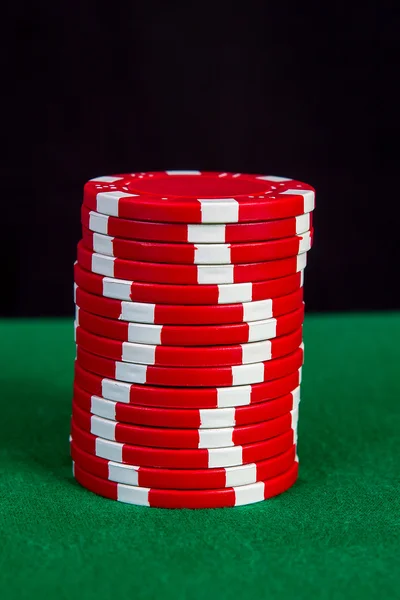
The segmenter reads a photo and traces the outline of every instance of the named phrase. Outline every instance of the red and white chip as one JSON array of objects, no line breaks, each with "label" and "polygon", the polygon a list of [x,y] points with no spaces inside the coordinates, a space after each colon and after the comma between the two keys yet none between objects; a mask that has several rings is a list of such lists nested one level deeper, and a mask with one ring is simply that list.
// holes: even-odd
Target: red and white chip
[{"label": "red and white chip", "polygon": [[178,285],[158,284],[119,279],[98,275],[83,268],[75,262],[74,271],[76,285],[93,294],[110,298],[135,302],[176,305],[212,305],[255,302],[261,300],[269,300],[296,292],[303,286],[304,270],[292,275],[265,281],[236,284],[208,285]]},{"label": "red and white chip", "polygon": [[74,386],[74,401],[76,405],[86,411],[103,418],[138,425],[153,427],[182,428],[196,429],[225,428],[247,425],[277,418],[299,407],[300,400],[300,387],[296,387],[293,391],[279,397],[247,406],[204,409],[188,408],[163,408],[125,403],[106,399],[97,395],[89,393],[79,386],[80,379],[76,370],[77,375]]},{"label": "red and white chip", "polygon": [[166,346],[123,342],[100,336],[90,332],[76,324],[75,339],[78,346],[92,353],[118,361],[143,365],[152,365],[177,368],[188,367],[218,367],[240,365],[247,365],[270,361],[294,352],[302,344],[302,327],[289,334],[269,340],[226,346],[190,347],[182,346]]},{"label": "red and white chip", "polygon": [[288,371],[276,379],[261,383],[247,386],[199,388],[188,387],[184,388],[131,384],[99,375],[91,371],[91,356],[78,348],[79,361],[75,362],[75,383],[89,393],[120,403],[140,405],[145,407],[207,409],[241,407],[249,406],[267,401],[289,393],[301,384],[301,369],[303,362],[303,351],[301,347],[287,363]]},{"label": "red and white chip", "polygon": [[263,241],[283,238],[303,234],[312,228],[312,213],[310,212],[285,219],[237,224],[192,224],[137,221],[110,216],[93,211],[82,205],[81,214],[82,225],[92,231],[109,236],[137,240],[174,243],[211,244],[230,244]]},{"label": "red and white chip", "polygon": [[74,418],[72,418],[71,427],[71,437],[81,449],[93,455],[117,462],[148,467],[182,469],[206,469],[236,466],[260,461],[277,455],[287,450],[297,443],[297,429],[289,429],[280,435],[261,441],[240,446],[233,446],[221,448],[183,449],[150,447],[117,442],[94,435],[80,427]]},{"label": "red and white chip", "polygon": [[290,333],[301,327],[304,319],[304,302],[299,308],[284,315],[267,319],[224,325],[167,325],[162,325],[123,321],[115,318],[105,318],[76,307],[76,322],[89,332],[105,337],[126,342],[172,346],[219,346],[223,344],[237,344],[272,339]]},{"label": "red and white chip", "polygon": [[84,227],[82,240],[85,247],[95,253],[112,257],[137,261],[156,263],[171,263],[195,265],[219,265],[243,263],[256,263],[281,259],[297,255],[309,251],[312,245],[312,230],[299,235],[287,238],[264,242],[256,242],[245,244],[172,244],[140,241],[108,236],[103,234],[95,233]]},{"label": "red and white chip", "polygon": [[202,285],[223,284],[239,284],[274,279],[297,273],[306,267],[307,259],[307,252],[287,258],[262,262],[244,264],[200,265],[170,264],[147,262],[141,262],[112,257],[92,252],[85,247],[81,241],[78,245],[77,254],[78,263],[86,270],[105,276],[119,279],[134,280],[151,283]]},{"label": "red and white chip", "polygon": [[297,427],[298,415],[298,409],[271,420],[259,423],[238,427],[232,427],[201,429],[175,429],[151,427],[133,425],[99,417],[81,409],[78,405],[73,403],[73,418],[77,425],[83,430],[105,439],[142,446],[151,447],[184,449],[197,448],[222,448],[252,443],[272,438]]},{"label": "red and white chip", "polygon": [[185,508],[189,509],[218,508],[240,506],[256,503],[267,499],[287,491],[296,481],[298,474],[298,462],[296,458],[291,467],[285,472],[273,478],[251,484],[221,489],[181,490],[142,488],[113,482],[98,477],[85,470],[78,461],[73,463],[73,473],[76,479],[82,486],[99,495],[122,502],[135,505],[163,508]]},{"label": "red and white chip", "polygon": [[165,324],[177,325],[182,324],[198,325],[211,324],[224,324],[257,321],[286,314],[301,307],[303,302],[303,292],[302,288],[292,294],[279,298],[227,305],[204,306],[155,304],[116,300],[94,295],[78,287],[75,290],[75,301],[77,305],[90,313],[113,319],[138,323]]},{"label": "red and white chip", "polygon": [[187,171],[168,171],[160,172],[137,173],[97,177],[87,182],[84,189],[84,204],[89,209],[111,216],[148,221],[179,223],[234,223],[271,220],[301,215],[313,211],[315,204],[315,191],[310,185],[290,179],[268,175],[253,175],[234,173]]},{"label": "red and white chip", "polygon": [[287,471],[292,465],[296,458],[296,448],[293,444],[289,449],[271,458],[265,459],[259,462],[232,467],[205,469],[167,469],[136,466],[108,460],[89,453],[79,447],[75,441],[71,440],[71,451],[72,459],[88,472],[103,479],[132,486],[166,489],[177,489],[190,490],[227,488],[233,486],[243,486],[269,479]]},{"label": "red and white chip", "polygon": [[289,374],[300,366],[292,367],[297,364],[297,351],[284,357],[262,362],[242,365],[207,368],[193,367],[164,367],[124,362],[109,359],[89,352],[77,344],[77,359],[85,369],[102,376],[124,382],[172,387],[233,387],[265,382],[282,377]]}]

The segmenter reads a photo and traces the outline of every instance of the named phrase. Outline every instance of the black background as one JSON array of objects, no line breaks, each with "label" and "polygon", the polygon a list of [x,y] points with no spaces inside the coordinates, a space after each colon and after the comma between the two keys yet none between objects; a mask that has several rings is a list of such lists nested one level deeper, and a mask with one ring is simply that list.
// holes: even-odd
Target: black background
[{"label": "black background", "polygon": [[262,2],[233,4],[109,3],[90,2],[16,3],[9,7],[10,21],[3,24],[3,179],[2,268],[1,314],[8,316],[72,315],[72,267],[80,231],[80,206],[84,181],[92,177],[126,171],[192,169],[266,173],[297,178],[317,187],[315,246],[310,255],[306,278],[306,302],[309,310],[399,309],[400,303],[396,290],[399,270],[398,230],[399,208],[398,161],[399,132],[394,82],[398,76],[399,23],[395,15],[376,3],[292,5]]}]

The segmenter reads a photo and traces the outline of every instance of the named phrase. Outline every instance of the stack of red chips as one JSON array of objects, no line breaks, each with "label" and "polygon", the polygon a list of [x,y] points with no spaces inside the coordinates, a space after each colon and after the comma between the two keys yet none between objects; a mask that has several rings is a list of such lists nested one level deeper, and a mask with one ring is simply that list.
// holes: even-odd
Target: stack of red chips
[{"label": "stack of red chips", "polygon": [[298,475],[297,428],[301,373],[303,361],[302,326],[304,316],[303,277],[307,253],[312,244],[312,216],[316,192],[307,184],[280,177],[192,171],[173,171],[106,176],[89,181],[85,186],[82,213],[83,237],[78,246],[78,259],[75,266],[77,354],[75,372],[71,443],[75,477],[84,487],[103,496],[138,505],[173,508],[210,508],[250,504],[280,494],[293,485]]}]

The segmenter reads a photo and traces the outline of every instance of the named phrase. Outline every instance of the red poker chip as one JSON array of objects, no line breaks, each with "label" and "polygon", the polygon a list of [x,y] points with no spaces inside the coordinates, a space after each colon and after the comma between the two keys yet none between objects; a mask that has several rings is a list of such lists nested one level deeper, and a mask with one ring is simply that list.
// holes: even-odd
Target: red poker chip
[{"label": "red poker chip", "polygon": [[76,262],[74,269],[75,282],[80,287],[91,293],[109,298],[146,303],[197,305],[223,305],[237,303],[246,303],[275,298],[288,295],[298,290],[303,284],[303,271],[284,277],[271,280],[241,284],[200,285],[173,285],[149,283],[117,279],[96,274],[84,269]]},{"label": "red poker chip", "polygon": [[[279,397],[247,406],[202,409],[192,408],[162,408],[125,403],[107,399],[84,390],[79,384],[81,378],[77,369],[74,387],[74,401],[77,406],[88,412],[103,418],[142,426],[155,427],[201,429],[242,426],[261,422],[280,417],[293,410],[298,408],[300,400],[300,388],[296,387],[293,391]],[[293,376],[286,379],[292,379],[293,383],[298,382],[299,377],[295,378]]]},{"label": "red poker chip", "polygon": [[303,234],[291,237],[272,241],[256,242],[245,244],[172,244],[140,241],[114,237],[92,232],[83,226],[83,235],[82,240],[85,247],[94,253],[122,259],[145,262],[158,263],[170,263],[194,265],[219,265],[243,263],[258,263],[290,257],[309,251],[312,245],[312,231],[308,231]]},{"label": "red poker chip", "polygon": [[305,268],[307,259],[307,252],[287,258],[247,264],[200,265],[171,264],[126,260],[92,252],[86,248],[81,241],[78,245],[77,252],[78,263],[87,270],[105,276],[119,279],[134,280],[151,283],[203,285],[245,283],[274,279],[297,273]]},{"label": "red poker chip", "polygon": [[83,226],[94,232],[110,236],[137,240],[176,243],[200,243],[205,244],[244,243],[277,239],[303,234],[312,228],[312,212],[307,213],[294,217],[272,221],[265,221],[241,224],[195,224],[169,223],[138,221],[105,215],[88,209],[85,205],[82,205],[81,216]]},{"label": "red poker chip", "polygon": [[213,489],[224,488],[241,485],[247,485],[275,477],[289,470],[296,459],[296,449],[294,445],[288,450],[277,456],[259,462],[235,467],[204,469],[166,469],[141,467],[110,461],[90,454],[82,450],[72,439],[71,444],[71,455],[74,462],[79,464],[82,469],[102,479],[133,486],[164,489],[180,489],[184,490],[197,489]]},{"label": "red poker chip", "polygon": [[76,322],[86,330],[100,336],[126,342],[130,342],[168,346],[218,346],[224,344],[233,344],[253,342],[275,338],[293,332],[303,324],[304,316],[304,303],[300,308],[279,317],[242,323],[223,325],[204,325],[200,327],[196,325],[161,325],[122,321],[117,319],[105,318],[91,313],[76,307]]},{"label": "red poker chip", "polygon": [[301,369],[303,362],[303,349],[299,348],[289,360],[285,359],[287,373],[283,368],[280,376],[273,380],[248,386],[223,387],[219,388],[168,387],[132,384],[105,377],[90,371],[92,356],[83,350],[78,348],[78,359],[75,364],[75,382],[82,388],[92,394],[117,402],[164,408],[191,408],[206,409],[232,407],[252,405],[284,395],[290,392],[300,384],[301,378]]},{"label": "red poker chip", "polygon": [[237,446],[209,449],[178,449],[147,447],[112,441],[94,435],[81,429],[73,417],[71,423],[71,437],[81,449],[93,455],[116,462],[147,467],[186,469],[203,469],[236,466],[256,462],[270,458],[288,450],[297,440],[297,434],[295,429],[291,429],[280,435],[263,441]]},{"label": "red poker chip", "polygon": [[233,223],[269,220],[291,217],[313,211],[315,204],[315,191],[311,186],[295,180],[272,176],[192,171],[167,171],[105,176],[87,181],[84,190],[84,204],[88,209],[112,216],[147,221],[190,223]]},{"label": "red poker chip", "polygon": [[77,344],[77,360],[84,368],[101,376],[124,382],[159,386],[184,387],[232,387],[264,382],[282,377],[293,371],[293,365],[297,365],[297,351],[284,357],[262,362],[235,366],[215,367],[211,368],[207,367],[164,367],[144,365],[113,360],[92,354]]},{"label": "red poker chip", "polygon": [[73,419],[77,426],[83,430],[104,439],[141,446],[165,448],[194,448],[222,448],[252,443],[275,437],[297,427],[298,415],[298,409],[271,420],[255,424],[238,427],[233,427],[202,429],[177,429],[137,426],[99,417],[84,410],[74,403],[73,408]]},{"label": "red poker chip", "polygon": [[213,367],[243,365],[269,361],[289,354],[295,351],[302,342],[302,331],[301,327],[294,332],[274,339],[229,346],[190,347],[180,346],[168,346],[141,344],[114,340],[93,334],[78,325],[75,331],[75,340],[78,345],[91,353],[114,360],[145,365],[150,365],[172,367]]},{"label": "red poker chip", "polygon": [[73,472],[76,479],[82,486],[99,495],[122,502],[136,505],[163,508],[182,509],[220,508],[247,505],[262,501],[287,491],[296,482],[298,474],[298,464],[296,460],[288,471],[273,478],[248,485],[216,490],[167,490],[136,487],[104,480],[89,473],[81,467],[79,463],[74,463]]},{"label": "red poker chip", "polygon": [[303,303],[303,289],[299,288],[296,292],[279,298],[263,300],[253,302],[228,305],[209,305],[205,306],[183,305],[171,305],[143,303],[117,300],[96,295],[77,287],[75,293],[75,301],[78,307],[97,315],[123,321],[138,323],[185,325],[223,324],[249,322],[262,320],[286,314],[301,307]]}]

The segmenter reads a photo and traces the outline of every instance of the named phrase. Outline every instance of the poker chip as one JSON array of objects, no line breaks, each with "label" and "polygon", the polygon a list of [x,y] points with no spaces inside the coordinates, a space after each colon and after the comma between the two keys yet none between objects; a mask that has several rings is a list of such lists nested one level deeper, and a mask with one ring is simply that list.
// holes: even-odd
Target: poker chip
[{"label": "poker chip", "polygon": [[301,384],[301,367],[303,363],[303,349],[298,349],[287,364],[288,372],[281,374],[280,378],[260,384],[255,384],[247,386],[223,387],[219,388],[168,387],[131,384],[100,376],[90,371],[91,356],[83,350],[78,348],[77,351],[78,359],[75,364],[75,382],[84,390],[90,393],[112,401],[127,404],[141,405],[147,407],[208,409],[242,407],[264,402],[289,393]]},{"label": "poker chip", "polygon": [[161,325],[122,321],[117,319],[105,318],[76,307],[76,322],[86,330],[97,335],[125,342],[171,346],[185,346],[185,348],[195,346],[218,346],[222,344],[237,344],[272,339],[290,333],[301,327],[304,319],[304,303],[298,309],[278,317],[248,322],[224,325],[204,325],[200,327],[196,325]]},{"label": "poker chip", "polygon": [[99,495],[121,502],[143,506],[174,509],[190,509],[221,508],[247,505],[257,503],[285,492],[295,483],[298,475],[298,464],[296,460],[290,469],[284,473],[273,478],[247,485],[215,490],[166,490],[137,487],[113,482],[100,478],[89,473],[80,467],[78,463],[73,463],[73,475],[82,486]]},{"label": "poker chip", "polygon": [[[256,242],[245,244],[171,244],[151,242],[145,242],[114,237],[92,232],[83,226],[82,242],[86,248],[95,253],[123,259],[128,259],[134,261],[197,265],[218,265],[244,263],[255,263],[290,257],[309,251],[312,244],[312,231],[308,231],[303,234],[287,238],[264,242]],[[92,257],[92,267],[95,262]]]},{"label": "poker chip", "polygon": [[284,336],[278,337],[271,340],[266,340],[244,344],[228,346],[191,347],[179,346],[161,346],[119,341],[99,336],[89,332],[79,325],[76,325],[75,334],[76,343],[81,347],[90,352],[114,360],[145,365],[180,367],[213,367],[243,365],[269,361],[294,352],[302,342],[302,328]]},{"label": "poker chip", "polygon": [[204,508],[238,506],[264,500],[291,488],[298,476],[297,429],[304,348],[302,334],[304,315],[303,288],[304,271],[313,241],[312,213],[315,203],[315,189],[304,183],[282,177],[193,171],[168,171],[107,176],[94,179],[85,184],[81,213],[82,238],[77,247],[77,260],[74,266],[76,319],[75,324],[76,356],[74,374],[70,444],[75,478],[82,486],[99,495],[132,504],[170,508]]},{"label": "poker chip", "polygon": [[300,388],[298,387],[285,395],[256,404],[248,406],[206,409],[195,409],[187,408],[177,409],[161,408],[150,406],[142,406],[109,400],[86,391],[81,388],[75,380],[73,397],[75,405],[92,414],[107,419],[128,423],[153,427],[201,429],[233,427],[259,423],[280,417],[293,410],[298,408],[300,400]]},{"label": "poker chip", "polygon": [[256,462],[273,457],[287,450],[297,443],[297,429],[290,429],[280,435],[261,441],[244,445],[209,449],[176,449],[141,446],[118,442],[99,437],[81,429],[73,417],[71,423],[71,436],[80,448],[93,455],[116,462],[155,468],[194,469],[203,469],[228,467],[241,465]]},{"label": "poker chip", "polygon": [[74,462],[87,472],[102,479],[137,487],[150,487],[164,489],[179,489],[183,490],[198,489],[216,489],[247,485],[278,476],[291,468],[296,459],[296,449],[295,445],[279,455],[258,462],[234,467],[206,469],[165,469],[133,466],[104,459],[85,452],[71,439],[71,455]]},{"label": "poker chip", "polygon": [[92,434],[105,439],[142,446],[147,446],[163,448],[217,448],[243,445],[275,437],[291,429],[297,424],[298,416],[297,409],[282,416],[263,422],[244,426],[202,429],[176,429],[138,426],[96,416],[73,404],[73,418],[78,427]]},{"label": "poker chip", "polygon": [[147,303],[198,305],[209,305],[239,303],[246,303],[260,300],[273,299],[295,293],[303,284],[303,270],[293,275],[266,281],[237,284],[207,285],[167,285],[123,280],[100,276],[82,268],[77,262],[74,268],[75,282],[78,286],[87,291],[97,295],[115,299]]},{"label": "poker chip", "polygon": [[122,301],[95,295],[78,287],[75,291],[75,301],[77,306],[93,314],[122,321],[163,325],[168,324],[176,325],[181,324],[195,325],[214,324],[235,324],[263,320],[281,315],[287,314],[301,307],[303,303],[303,289],[299,288],[296,292],[283,297],[235,304],[200,306],[190,305],[170,305],[143,303],[128,301]]},{"label": "poker chip", "polygon": [[274,176],[203,172],[197,171],[167,171],[117,175],[98,177],[87,182],[84,189],[84,204],[88,209],[112,216],[145,221],[189,223],[234,223],[278,219],[301,215],[313,211],[315,203],[315,191],[311,186],[292,179]]},{"label": "poker chip", "polygon": [[94,273],[109,277],[128,280],[132,279],[149,283],[180,284],[202,285],[207,284],[237,284],[274,279],[297,273],[305,268],[307,256],[306,252],[288,258],[245,264],[202,265],[171,264],[135,261],[117,258],[93,252],[85,248],[82,242],[79,242],[77,250],[78,263],[85,269]]},{"label": "poker chip", "polygon": [[137,221],[105,215],[89,209],[83,204],[81,214],[82,225],[93,232],[115,237],[144,241],[175,243],[210,244],[241,243],[263,241],[296,236],[302,234],[312,229],[312,213],[305,213],[298,216],[272,221],[265,221],[242,224],[190,224]]},{"label": "poker chip", "polygon": [[283,357],[261,362],[234,366],[216,367],[164,367],[112,360],[89,352],[77,344],[77,360],[88,370],[104,377],[124,382],[158,386],[185,387],[232,387],[260,383],[279,378],[289,374],[293,369],[293,364],[297,365],[297,355],[296,351]]}]

